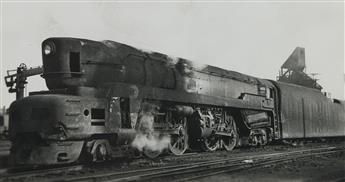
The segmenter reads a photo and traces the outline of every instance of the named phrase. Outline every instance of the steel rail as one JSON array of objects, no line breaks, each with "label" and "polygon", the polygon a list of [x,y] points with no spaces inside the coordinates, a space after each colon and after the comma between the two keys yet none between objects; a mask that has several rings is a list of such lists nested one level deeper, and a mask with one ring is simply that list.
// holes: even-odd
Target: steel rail
[{"label": "steel rail", "polygon": [[[231,167],[233,171],[250,168],[255,164],[260,165],[260,163],[269,160],[268,162],[274,161],[274,163],[280,162],[289,159],[289,160],[299,158],[298,153],[296,154],[289,154],[291,155],[295,155],[288,158],[282,159],[282,157],[286,157],[290,156],[288,155],[269,156],[268,158],[260,159],[261,158],[256,159],[256,158],[251,160],[257,160],[257,161],[250,163],[244,163],[241,161],[227,161],[216,163],[212,163],[204,165],[196,166],[189,168],[184,168],[173,170],[154,173],[135,176],[130,177],[111,180],[106,180],[109,181],[113,182],[124,181],[140,181],[151,180],[159,178],[175,177],[180,175],[195,174],[206,174],[212,171],[216,170],[216,174],[227,172],[231,172],[231,169],[226,169]],[[213,167],[216,165],[221,165],[217,167]],[[306,155],[304,154],[300,154],[301,156]],[[180,181],[187,181],[184,179]],[[221,169],[221,172],[217,171]],[[314,153],[310,155],[315,155]],[[233,162],[231,163],[229,165],[229,162]],[[273,158],[277,157],[277,159]],[[318,154],[320,153],[315,153]],[[309,155],[311,154],[306,154]]]},{"label": "steel rail", "polygon": [[[233,172],[245,169],[255,168],[255,167],[272,165],[280,163],[284,163],[297,159],[313,156],[323,155],[336,153],[338,152],[345,151],[345,149],[341,150],[335,151],[329,151],[316,153],[308,154],[303,154],[299,156],[290,156],[287,158],[281,159],[283,158],[279,158],[267,161],[266,160],[258,161],[255,162],[250,164],[245,164],[237,166],[232,166],[230,165],[224,166],[217,168],[215,168],[211,169],[216,171],[201,174],[188,177],[180,178],[176,180],[172,180],[175,182],[189,181],[194,180],[205,177],[212,176],[219,174]],[[233,168],[228,168],[231,167]]]},{"label": "steel rail", "polygon": [[86,166],[78,164],[77,165],[73,165],[58,167],[51,167],[44,169],[38,168],[40,169],[35,169],[26,167],[18,168],[6,168],[1,170],[0,173],[0,181],[6,181],[14,179],[29,177],[37,176],[39,175],[43,175],[61,172],[62,171],[74,171],[81,170]]},{"label": "steel rail", "polygon": [[298,153],[305,153],[325,151],[336,150],[336,147],[329,147],[325,148],[321,148],[301,150],[295,151],[275,153],[258,155],[250,156],[244,156],[227,159],[221,159],[209,161],[199,162],[179,165],[160,167],[151,168],[135,170],[122,172],[112,172],[85,176],[65,179],[61,181],[91,181],[100,180],[106,178],[110,178],[109,181],[128,181],[143,180],[150,179],[166,175],[167,176],[178,173],[178,172],[185,173],[189,170],[196,170],[202,168],[202,167],[207,168],[217,165],[223,165],[232,162],[232,165],[243,165],[244,160],[265,159],[267,160],[273,157],[283,157],[289,155],[295,155]]},{"label": "steel rail", "polygon": [[[66,166],[60,167],[53,167],[46,169],[34,169],[30,167],[22,167],[8,168],[0,169],[0,181],[5,181],[11,179],[15,179],[28,177],[32,177],[40,175],[41,176],[43,175],[57,173],[61,171],[76,171],[84,169],[86,167],[93,167],[90,165],[81,165],[77,164],[75,165]],[[186,156],[192,156],[198,153],[187,153]],[[183,155],[184,156],[179,156],[181,157],[185,156]]]}]

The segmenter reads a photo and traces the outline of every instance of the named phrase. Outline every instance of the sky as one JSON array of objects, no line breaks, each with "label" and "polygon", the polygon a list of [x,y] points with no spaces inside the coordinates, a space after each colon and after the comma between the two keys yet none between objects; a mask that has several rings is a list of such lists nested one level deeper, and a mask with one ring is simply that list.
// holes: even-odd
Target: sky
[{"label": "sky", "polygon": [[[96,40],[111,40],[127,44],[147,50],[151,50],[178,57],[186,58],[198,63],[207,64],[262,78],[275,80],[281,66],[297,46],[304,47],[306,52],[307,73],[318,73],[317,77],[324,90],[331,93],[334,98],[344,99],[345,80],[344,65],[344,2],[212,2],[145,2],[48,2],[8,2],[1,3],[1,78],[0,83],[1,95],[0,106],[8,106],[15,98],[15,94],[9,94],[5,85],[3,78],[6,74],[6,70],[15,69],[22,61],[29,67],[34,67],[42,65],[41,52],[41,42],[48,37],[75,37]],[[28,78],[27,92],[33,91],[46,90],[44,79],[39,76]]]}]

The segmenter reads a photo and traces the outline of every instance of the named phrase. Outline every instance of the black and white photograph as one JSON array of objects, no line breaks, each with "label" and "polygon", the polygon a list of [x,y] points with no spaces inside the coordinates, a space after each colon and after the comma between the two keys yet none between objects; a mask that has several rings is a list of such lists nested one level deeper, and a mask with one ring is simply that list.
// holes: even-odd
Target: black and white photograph
[{"label": "black and white photograph", "polygon": [[252,182],[345,182],[345,20],[345,0],[339,0],[232,0],[99,0],[0,0],[0,182],[73,182],[81,181],[104,182],[143,181],[206,182],[213,181]]}]

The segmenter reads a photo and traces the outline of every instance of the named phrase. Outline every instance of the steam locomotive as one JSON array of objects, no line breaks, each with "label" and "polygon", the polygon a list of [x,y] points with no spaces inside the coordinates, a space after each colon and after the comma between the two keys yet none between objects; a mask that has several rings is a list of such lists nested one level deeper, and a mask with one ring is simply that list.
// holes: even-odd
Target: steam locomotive
[{"label": "steam locomotive", "polygon": [[[101,161],[139,151],[150,157],[155,157],[167,149],[175,155],[182,155],[187,149],[214,151],[218,149],[231,150],[238,146],[251,146],[264,145],[285,139],[326,138],[343,137],[345,125],[345,101],[327,98],[320,90],[319,85],[309,79],[311,85],[289,83],[290,78],[303,75],[302,71],[290,71],[281,75],[282,81],[266,80],[211,66],[197,64],[185,59],[177,58],[154,52],[147,52],[121,43],[110,41],[96,41],[73,38],[49,38],[42,43],[43,77],[49,90],[45,91],[31,92],[29,96],[14,101],[10,107],[9,133],[12,144],[10,158],[14,164],[59,164],[76,162],[80,160]],[[302,50],[298,49],[299,55]]]}]

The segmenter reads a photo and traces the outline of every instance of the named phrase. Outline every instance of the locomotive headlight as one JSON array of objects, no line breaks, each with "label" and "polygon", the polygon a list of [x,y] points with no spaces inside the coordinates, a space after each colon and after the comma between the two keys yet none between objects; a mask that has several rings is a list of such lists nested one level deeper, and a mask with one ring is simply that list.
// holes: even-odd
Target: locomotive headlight
[{"label": "locomotive headlight", "polygon": [[50,55],[54,53],[55,49],[55,45],[51,42],[47,42],[43,47],[43,53],[46,55]]}]

